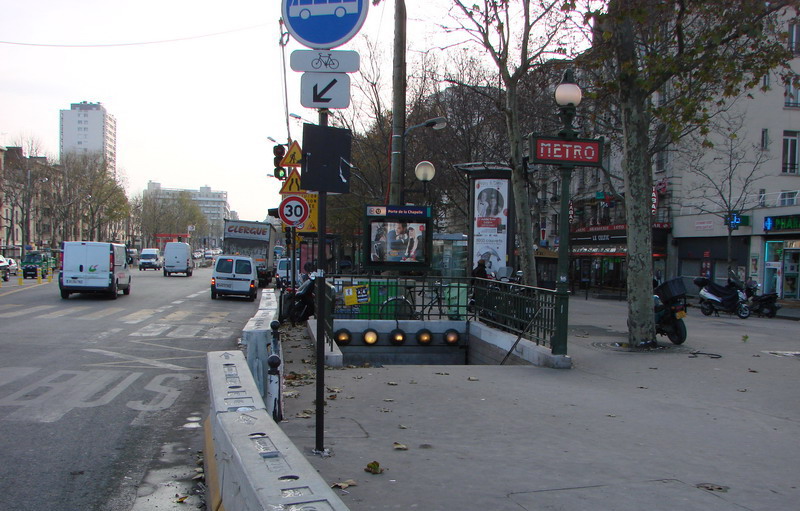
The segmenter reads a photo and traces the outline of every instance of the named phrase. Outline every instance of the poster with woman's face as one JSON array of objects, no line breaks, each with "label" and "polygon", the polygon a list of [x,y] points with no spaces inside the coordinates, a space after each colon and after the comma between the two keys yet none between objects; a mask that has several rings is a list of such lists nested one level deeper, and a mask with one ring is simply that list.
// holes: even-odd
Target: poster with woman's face
[{"label": "poster with woman's face", "polygon": [[473,216],[473,245],[474,249],[473,260],[473,268],[481,258],[486,261],[487,271],[491,272],[507,265],[506,260],[506,253],[508,229],[508,179],[475,179],[474,184],[474,194],[475,198]]}]

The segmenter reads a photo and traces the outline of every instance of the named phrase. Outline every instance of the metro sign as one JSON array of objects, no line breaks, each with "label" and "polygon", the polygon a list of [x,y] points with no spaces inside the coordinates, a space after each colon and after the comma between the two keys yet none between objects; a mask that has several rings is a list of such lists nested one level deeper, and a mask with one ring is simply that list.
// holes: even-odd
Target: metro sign
[{"label": "metro sign", "polygon": [[567,140],[559,138],[545,137],[531,137],[531,159],[532,163],[542,164],[588,166],[602,167],[602,159],[603,139],[581,139]]}]

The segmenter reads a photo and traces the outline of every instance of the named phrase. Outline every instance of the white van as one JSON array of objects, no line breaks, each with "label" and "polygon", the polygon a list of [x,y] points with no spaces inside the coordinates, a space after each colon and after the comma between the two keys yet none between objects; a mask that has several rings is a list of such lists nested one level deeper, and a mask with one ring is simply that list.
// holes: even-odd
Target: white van
[{"label": "white van", "polygon": [[71,293],[102,293],[107,294],[113,299],[117,298],[118,290],[122,290],[124,295],[129,295],[131,291],[130,258],[127,254],[125,245],[113,243],[73,241],[62,243],[62,269],[59,275],[59,286],[62,299],[67,299]]},{"label": "white van", "polygon": [[211,287],[211,298],[215,299],[222,295],[233,295],[246,296],[251,301],[256,300],[258,285],[258,279],[254,260],[250,257],[231,255],[218,255],[212,272]]},{"label": "white van", "polygon": [[167,242],[164,249],[163,266],[163,273],[166,278],[173,273],[184,273],[186,276],[191,277],[193,268],[192,253],[191,247],[188,243],[180,242]]},{"label": "white van", "polygon": [[[280,258],[276,264],[276,276],[287,281],[287,282],[291,283],[291,260],[288,258]],[[295,282],[298,286],[302,280],[301,277],[302,272],[299,259],[295,259]]]},{"label": "white van", "polygon": [[162,268],[162,262],[160,250],[157,248],[144,248],[140,255],[138,266],[139,271],[147,269],[153,269],[158,270]]}]

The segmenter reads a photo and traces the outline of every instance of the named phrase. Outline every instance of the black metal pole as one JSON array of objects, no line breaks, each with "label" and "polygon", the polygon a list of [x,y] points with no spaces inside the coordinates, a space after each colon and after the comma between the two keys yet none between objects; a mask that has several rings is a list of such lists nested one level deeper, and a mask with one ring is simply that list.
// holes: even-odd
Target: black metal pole
[{"label": "black metal pole", "polygon": [[[319,453],[324,452],[324,421],[325,395],[324,369],[326,336],[325,331],[326,312],[325,307],[325,270],[326,255],[325,251],[326,213],[327,191],[318,191],[318,228],[316,302],[316,318],[317,322],[316,339],[316,433],[315,451]],[[328,126],[328,109],[319,109],[319,126]]]}]

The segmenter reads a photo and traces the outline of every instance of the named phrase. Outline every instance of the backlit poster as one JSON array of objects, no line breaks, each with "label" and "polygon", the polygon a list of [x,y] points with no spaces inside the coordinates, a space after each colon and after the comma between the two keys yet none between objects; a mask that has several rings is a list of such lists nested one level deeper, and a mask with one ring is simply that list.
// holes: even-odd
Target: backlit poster
[{"label": "backlit poster", "polygon": [[473,181],[474,191],[473,232],[474,236],[473,243],[474,251],[472,265],[473,269],[477,264],[478,260],[482,259],[486,261],[487,272],[496,272],[499,268],[507,266],[507,245],[509,210],[509,188],[507,179],[477,179]]}]

